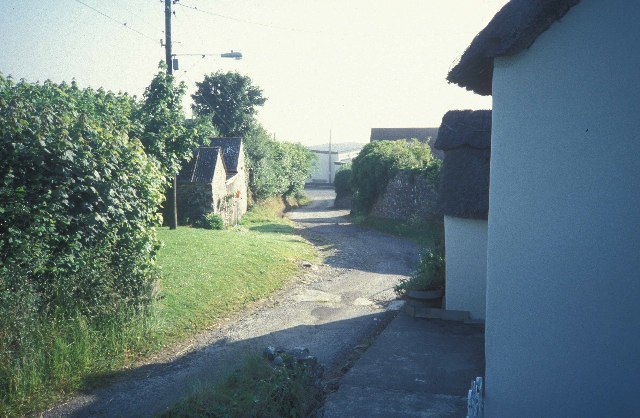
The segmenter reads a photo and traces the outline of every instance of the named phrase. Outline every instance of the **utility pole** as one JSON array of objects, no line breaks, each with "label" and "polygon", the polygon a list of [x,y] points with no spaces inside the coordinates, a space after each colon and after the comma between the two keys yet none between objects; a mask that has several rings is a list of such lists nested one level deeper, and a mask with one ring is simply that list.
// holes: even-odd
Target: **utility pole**
[{"label": "utility pole", "polygon": [[[170,77],[173,73],[172,58],[171,22],[172,9],[171,8],[173,0],[165,0],[165,45],[166,59],[167,73]],[[174,174],[167,198],[168,207],[169,225],[170,229],[174,230],[177,229],[177,201],[176,192],[177,186],[176,177]]]},{"label": "utility pole", "polygon": [[329,179],[329,184],[332,184],[331,178],[332,176],[332,131],[330,128],[329,133],[329,145],[328,149],[329,155],[328,153],[329,169],[329,176],[328,181]]}]

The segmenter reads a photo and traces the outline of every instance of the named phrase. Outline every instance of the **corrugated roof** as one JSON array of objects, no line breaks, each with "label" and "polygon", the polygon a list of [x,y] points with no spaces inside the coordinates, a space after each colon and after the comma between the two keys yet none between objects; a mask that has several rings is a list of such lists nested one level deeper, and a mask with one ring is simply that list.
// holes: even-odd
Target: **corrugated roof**
[{"label": "corrugated roof", "polygon": [[212,183],[216,168],[218,157],[221,153],[220,147],[205,147],[201,146],[194,150],[193,157],[186,163],[183,166],[176,178],[176,182],[181,183]]},{"label": "corrugated roof", "polygon": [[218,138],[212,138],[210,145],[213,147],[220,147],[222,152],[222,157],[224,161],[226,168],[229,173],[238,173],[238,165],[240,153],[242,149],[242,138],[238,137],[220,137]]},{"label": "corrugated roof", "polygon": [[547,30],[552,24],[560,19],[568,12],[570,8],[578,4],[580,0],[510,0],[494,17],[491,21],[474,39],[462,56],[458,64],[449,72],[447,80],[482,95],[490,95],[492,91],[493,63],[495,57],[514,55],[531,46],[538,36]]},{"label": "corrugated roof", "polygon": [[371,131],[370,141],[387,140],[405,140],[416,139],[421,142],[426,142],[427,138],[430,137],[435,138],[438,133],[438,128],[372,128]]}]

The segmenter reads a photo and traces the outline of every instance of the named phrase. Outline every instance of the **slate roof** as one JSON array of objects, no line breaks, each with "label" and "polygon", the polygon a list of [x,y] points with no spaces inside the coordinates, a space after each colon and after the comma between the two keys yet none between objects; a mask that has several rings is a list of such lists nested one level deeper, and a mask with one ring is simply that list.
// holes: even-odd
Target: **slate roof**
[{"label": "slate roof", "polygon": [[370,142],[381,140],[399,140],[406,139],[404,140],[416,139],[421,142],[426,142],[427,138],[430,137],[435,138],[438,134],[438,128],[371,128]]},{"label": "slate roof", "polygon": [[242,149],[242,138],[238,137],[220,137],[218,138],[212,138],[210,145],[213,147],[220,147],[222,152],[222,156],[228,173],[238,173],[238,165],[240,153]]},{"label": "slate roof", "polygon": [[218,157],[221,153],[220,147],[206,147],[202,146],[195,149],[192,157],[188,162],[184,164],[176,178],[176,183],[212,183],[218,159]]},{"label": "slate roof", "polygon": [[444,159],[440,183],[439,202],[440,209],[444,215],[448,216],[473,219],[487,219],[489,199],[489,183],[491,132],[491,111],[487,110],[475,111],[449,111],[444,115],[435,147],[445,151]]},{"label": "slate roof", "polygon": [[449,72],[447,80],[467,89],[482,95],[490,95],[492,91],[493,63],[495,57],[514,55],[530,47],[540,34],[544,32],[555,22],[559,20],[568,12],[570,8],[578,4],[580,0],[512,0],[499,11],[485,28],[474,39],[462,56],[458,64]]}]

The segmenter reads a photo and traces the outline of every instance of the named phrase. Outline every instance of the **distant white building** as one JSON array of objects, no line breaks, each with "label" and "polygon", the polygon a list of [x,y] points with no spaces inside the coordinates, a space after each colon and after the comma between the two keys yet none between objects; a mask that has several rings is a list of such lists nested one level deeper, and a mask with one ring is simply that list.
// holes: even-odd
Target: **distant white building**
[{"label": "distant white building", "polygon": [[351,143],[345,144],[333,144],[330,152],[328,144],[309,147],[311,152],[315,154],[317,158],[312,174],[306,183],[324,183],[331,184],[334,182],[335,174],[343,165],[349,162],[359,154],[364,144]]}]

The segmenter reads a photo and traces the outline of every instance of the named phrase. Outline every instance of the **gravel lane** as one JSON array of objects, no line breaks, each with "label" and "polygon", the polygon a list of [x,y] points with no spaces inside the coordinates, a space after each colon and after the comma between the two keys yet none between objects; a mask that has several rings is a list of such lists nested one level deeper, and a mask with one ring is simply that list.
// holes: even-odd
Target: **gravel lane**
[{"label": "gravel lane", "polygon": [[45,412],[44,417],[145,417],[160,413],[203,383],[218,380],[233,369],[249,355],[261,352],[268,345],[285,348],[305,346],[329,369],[338,365],[349,352],[372,335],[393,315],[398,307],[392,287],[403,277],[409,275],[418,258],[418,245],[408,241],[352,225],[346,217],[348,211],[332,209],[334,190],[326,188],[306,190],[314,202],[309,206],[289,213],[299,233],[316,245],[326,258],[323,265],[307,267],[305,273],[293,283],[270,298],[255,305],[216,328],[129,370],[119,373],[109,385],[78,395],[67,402]]}]

